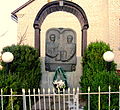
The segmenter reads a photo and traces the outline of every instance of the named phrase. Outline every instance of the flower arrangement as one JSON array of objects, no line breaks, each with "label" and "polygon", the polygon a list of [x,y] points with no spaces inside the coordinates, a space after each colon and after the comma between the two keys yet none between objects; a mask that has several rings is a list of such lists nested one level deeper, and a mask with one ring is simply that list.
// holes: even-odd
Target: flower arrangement
[{"label": "flower arrangement", "polygon": [[57,91],[58,92],[62,90],[63,92],[63,89],[67,88],[66,87],[65,82],[62,80],[55,80],[53,83],[54,86]]},{"label": "flower arrangement", "polygon": [[68,88],[67,79],[66,75],[64,71],[61,67],[57,67],[56,72],[55,70],[55,74],[53,78],[53,85],[55,89],[55,92],[58,93],[63,93],[63,90]]}]

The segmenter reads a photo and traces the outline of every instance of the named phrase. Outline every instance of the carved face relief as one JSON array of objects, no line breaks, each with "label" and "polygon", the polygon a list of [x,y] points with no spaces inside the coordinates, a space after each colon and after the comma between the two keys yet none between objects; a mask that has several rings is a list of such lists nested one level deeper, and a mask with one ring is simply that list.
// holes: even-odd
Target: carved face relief
[{"label": "carved face relief", "polygon": [[55,35],[53,34],[49,36],[51,41],[55,42]]},{"label": "carved face relief", "polygon": [[70,71],[75,71],[76,63],[76,35],[75,31],[71,30],[73,29],[65,28],[53,28],[49,29],[46,33],[46,50],[45,65],[46,71],[55,71],[59,65],[60,66],[64,69],[64,71],[72,72]]},{"label": "carved face relief", "polygon": [[72,43],[73,37],[74,36],[68,35],[67,37],[67,41],[68,43]]}]

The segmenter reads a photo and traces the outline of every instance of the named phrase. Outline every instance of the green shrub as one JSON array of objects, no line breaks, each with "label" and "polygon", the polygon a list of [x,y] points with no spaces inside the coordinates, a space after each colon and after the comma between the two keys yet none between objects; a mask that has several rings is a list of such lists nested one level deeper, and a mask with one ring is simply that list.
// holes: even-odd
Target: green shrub
[{"label": "green shrub", "polygon": [[[13,62],[9,63],[9,73],[5,73],[7,72],[7,64],[3,62],[2,63],[3,67],[4,67],[2,71],[0,71],[0,88],[3,88],[4,94],[10,94],[10,88],[12,88],[14,92],[13,93],[21,94],[22,87],[23,89],[24,87],[27,91],[28,88],[32,89],[35,88],[40,88],[41,73],[41,66],[39,57],[38,52],[37,50],[29,46],[23,45],[14,45],[6,47],[3,49],[3,53],[8,51],[14,54],[14,58]],[[14,105],[15,109],[17,108],[17,110],[22,109],[21,102],[22,101],[16,101],[15,103],[15,100],[20,99],[18,98],[16,99],[14,99]],[[8,110],[10,105],[10,100],[6,98],[5,102],[4,103],[4,107],[5,105],[7,110]]]},{"label": "green shrub", "polygon": [[[103,42],[94,42],[96,43],[91,43],[88,47],[85,52],[85,54],[83,58],[83,75],[81,77],[81,81],[80,83],[82,92],[88,92],[88,87],[92,88],[91,89],[91,92],[98,92],[98,88],[100,85],[101,91],[105,91],[107,92],[109,90],[108,87],[111,86],[111,91],[118,91],[120,83],[120,79],[116,74],[116,64],[113,62],[105,62],[103,58],[103,56],[104,52],[109,51],[110,51],[110,49],[109,45],[108,45]],[[91,106],[91,110],[96,110],[97,107],[98,109],[98,95],[91,95],[90,98]],[[108,110],[108,95],[101,95],[101,110]],[[118,107],[118,96],[116,95],[111,95],[111,109],[117,109]],[[84,97],[87,101],[87,97],[88,96]],[[85,108],[87,109],[87,105]]]},{"label": "green shrub", "polygon": [[113,62],[109,63],[111,62],[105,62],[103,58],[103,54],[107,51],[111,51],[110,46],[106,44],[103,42],[96,42],[94,43],[90,43],[88,47],[85,52],[85,55],[83,57],[83,71],[86,71],[88,69],[92,72],[97,72],[101,71],[106,70],[108,69],[108,65],[109,67],[109,71],[115,71],[116,69],[116,64]]}]

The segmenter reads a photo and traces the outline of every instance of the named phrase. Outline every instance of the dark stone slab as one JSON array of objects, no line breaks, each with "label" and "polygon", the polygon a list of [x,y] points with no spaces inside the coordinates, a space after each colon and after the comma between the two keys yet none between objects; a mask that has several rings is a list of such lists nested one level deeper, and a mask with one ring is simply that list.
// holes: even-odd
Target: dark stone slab
[{"label": "dark stone slab", "polygon": [[45,63],[45,67],[46,71],[48,71],[52,72],[56,70],[58,66],[62,67],[64,71],[71,72],[76,70],[76,62],[77,64],[76,55],[76,34],[74,30],[67,28],[53,28],[49,29],[46,33],[46,52]]}]

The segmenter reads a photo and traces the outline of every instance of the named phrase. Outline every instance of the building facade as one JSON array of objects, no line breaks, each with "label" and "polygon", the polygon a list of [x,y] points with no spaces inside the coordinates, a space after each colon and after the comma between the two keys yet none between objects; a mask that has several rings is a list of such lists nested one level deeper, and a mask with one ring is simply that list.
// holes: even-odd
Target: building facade
[{"label": "building facade", "polygon": [[[13,18],[18,20],[18,24],[17,33],[19,37],[18,38],[17,42],[21,44],[26,44],[38,48],[40,52],[40,56],[42,61],[42,70],[44,74],[43,75],[42,81],[43,87],[48,87],[52,86],[52,81],[54,74],[54,72],[49,72],[45,70],[46,45],[46,33],[49,29],[54,28],[62,28],[66,29],[69,28],[75,31],[76,35],[76,55],[77,59],[76,70],[71,72],[67,72],[68,84],[69,82],[70,87],[75,87],[79,86],[79,83],[80,77],[82,73],[81,58],[84,53],[84,48],[91,42],[99,41],[103,41],[110,45],[111,48],[115,54],[115,61],[117,64],[117,68],[119,71],[120,67],[120,15],[120,0],[77,0],[67,1],[65,0],[61,1],[55,0],[57,1],[47,0],[30,0],[14,11],[12,12],[12,16]],[[40,36],[40,39],[38,38],[36,36]],[[72,8],[66,8],[70,6]],[[36,34],[39,33],[39,35]],[[54,8],[49,8],[52,7]],[[37,19],[38,21],[35,20]]]}]

